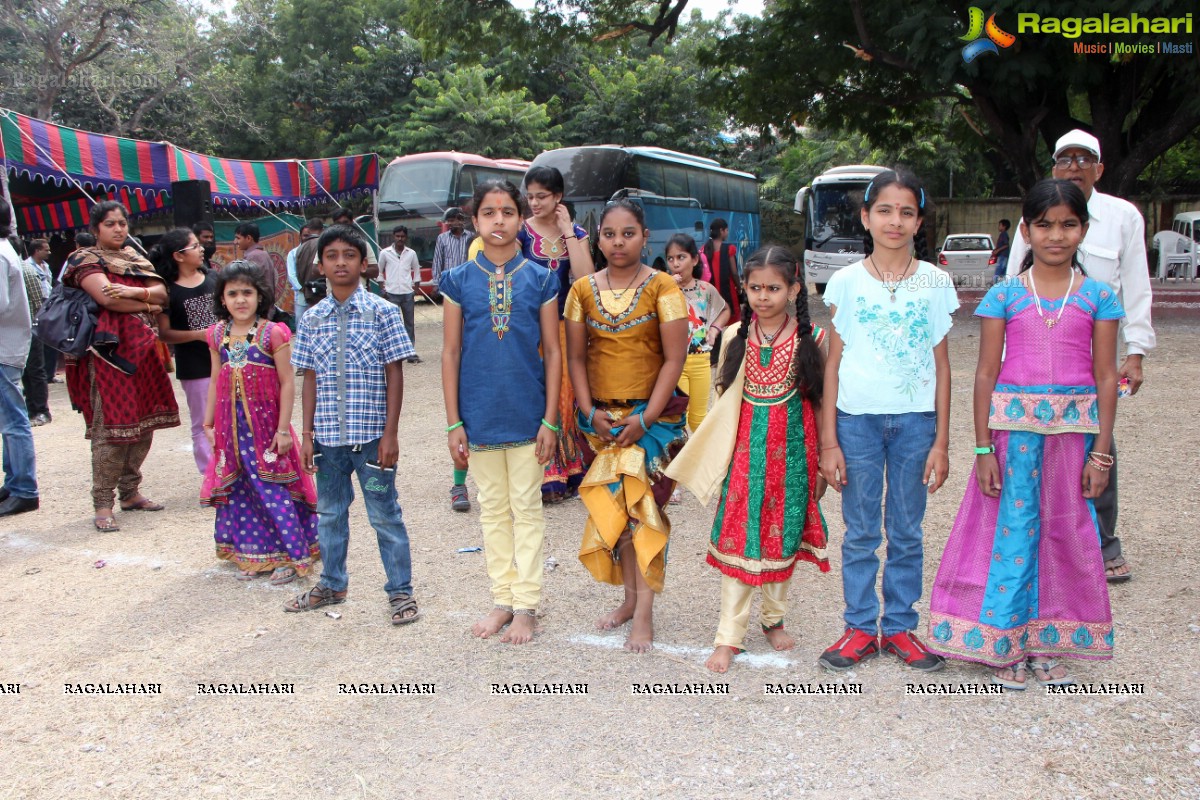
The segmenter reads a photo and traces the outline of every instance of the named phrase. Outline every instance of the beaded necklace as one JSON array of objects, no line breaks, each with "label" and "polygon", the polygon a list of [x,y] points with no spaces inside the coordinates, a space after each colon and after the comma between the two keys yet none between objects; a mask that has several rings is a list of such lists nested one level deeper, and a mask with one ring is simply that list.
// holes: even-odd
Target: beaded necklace
[{"label": "beaded necklace", "polygon": [[765,334],[758,319],[755,320],[755,324],[761,344],[759,348],[759,358],[760,366],[767,367],[771,362],[774,350],[774,340],[781,334],[788,324],[789,319],[785,313],[783,324],[772,334]]},{"label": "beaded necklace", "polygon": [[1052,329],[1060,320],[1067,305],[1073,288],[1075,275],[1073,267],[1071,273],[1071,280],[1066,292],[1063,296],[1061,305],[1055,317],[1047,317],[1043,312],[1041,300],[1036,288],[1033,269],[1029,269],[1029,277],[1030,289],[1035,301],[1035,308],[1038,315],[1043,321],[1048,329]]}]

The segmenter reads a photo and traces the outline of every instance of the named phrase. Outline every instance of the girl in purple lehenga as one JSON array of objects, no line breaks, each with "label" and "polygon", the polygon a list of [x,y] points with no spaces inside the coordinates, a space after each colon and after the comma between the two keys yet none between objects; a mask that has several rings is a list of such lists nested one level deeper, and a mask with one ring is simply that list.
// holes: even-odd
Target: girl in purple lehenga
[{"label": "girl in purple lehenga", "polygon": [[204,426],[214,450],[201,490],[201,503],[217,507],[215,538],[218,558],[236,563],[240,578],[247,580],[270,571],[272,584],[283,584],[310,573],[318,556],[315,488],[310,477],[301,470],[290,421],[295,392],[293,371],[289,362],[290,332],[285,326],[265,319],[274,299],[263,271],[249,262],[236,261],[219,272],[214,313],[222,321],[208,329],[207,338],[212,355],[213,371]]},{"label": "girl in purple lehenga", "polygon": [[1055,658],[1109,659],[1113,649],[1113,627],[1093,502],[1107,483],[1117,396],[1116,347],[1118,321],[1125,315],[1113,289],[1076,271],[1075,253],[1088,227],[1087,203],[1081,191],[1069,181],[1049,180],[1036,184],[1024,203],[1021,228],[1031,250],[1021,274],[991,288],[975,313],[982,318],[980,353],[975,385],[976,465],[941,561],[930,600],[929,649],[947,657],[986,664],[996,670],[992,681],[1011,689],[1025,689],[1027,669],[1043,684],[1062,685],[1073,681]]}]

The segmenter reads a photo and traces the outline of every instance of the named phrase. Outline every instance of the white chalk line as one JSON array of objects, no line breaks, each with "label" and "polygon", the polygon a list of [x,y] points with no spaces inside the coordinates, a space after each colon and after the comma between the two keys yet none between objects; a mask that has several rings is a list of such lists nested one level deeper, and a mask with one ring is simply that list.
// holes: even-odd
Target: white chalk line
[{"label": "white chalk line", "polygon": [[[756,668],[788,669],[797,667],[798,662],[779,653],[753,653],[747,652],[734,657],[734,664]],[[621,634],[605,635],[588,633],[572,635],[567,641],[576,644],[580,644],[609,649],[624,649],[624,638]],[[655,641],[654,648],[663,652],[696,661],[702,665],[713,651],[700,648],[662,643]]]}]

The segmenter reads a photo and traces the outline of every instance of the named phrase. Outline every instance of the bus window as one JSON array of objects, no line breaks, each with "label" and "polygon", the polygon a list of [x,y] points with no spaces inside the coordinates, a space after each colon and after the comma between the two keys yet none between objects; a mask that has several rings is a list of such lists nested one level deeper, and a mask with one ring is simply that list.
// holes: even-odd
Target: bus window
[{"label": "bus window", "polygon": [[731,183],[736,184],[738,188],[738,202],[736,205],[737,209],[744,212],[752,212],[756,210],[757,206],[757,188],[754,182],[740,179],[732,179]]},{"label": "bus window", "polygon": [[665,182],[665,196],[674,197],[689,197],[688,190],[687,174],[684,167],[671,164],[663,164],[663,171]]},{"label": "bus window", "polygon": [[712,207],[708,173],[697,169],[688,169],[688,196],[696,199],[702,207],[707,209]]},{"label": "bus window", "polygon": [[662,168],[662,164],[642,158],[638,158],[632,163],[630,171],[630,181],[629,188],[638,188],[645,191],[660,195],[666,195]]},{"label": "bus window", "polygon": [[730,199],[728,189],[728,181],[725,175],[714,173],[709,176],[709,180],[711,196],[711,208],[718,209],[730,209]]}]

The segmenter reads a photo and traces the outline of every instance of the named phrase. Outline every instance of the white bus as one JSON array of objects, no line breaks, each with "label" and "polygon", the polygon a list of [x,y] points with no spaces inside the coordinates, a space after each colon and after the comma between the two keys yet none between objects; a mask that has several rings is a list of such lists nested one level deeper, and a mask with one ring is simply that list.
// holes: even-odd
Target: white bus
[{"label": "white bus", "polygon": [[875,176],[887,169],[883,167],[866,165],[851,165],[829,168],[796,194],[794,212],[805,215],[805,242],[803,259],[806,280],[815,283],[818,291],[823,292],[831,276],[839,269],[864,258],[864,231],[861,221],[860,212],[866,187]]}]

